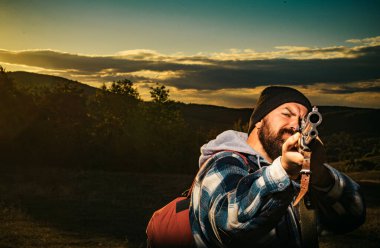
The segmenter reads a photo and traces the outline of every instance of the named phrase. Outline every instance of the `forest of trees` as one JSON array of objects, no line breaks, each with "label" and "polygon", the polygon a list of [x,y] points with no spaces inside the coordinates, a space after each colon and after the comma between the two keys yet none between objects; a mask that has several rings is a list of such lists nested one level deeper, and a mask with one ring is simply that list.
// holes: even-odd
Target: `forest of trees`
[{"label": "forest of trees", "polygon": [[[163,85],[158,84],[150,89],[151,101],[143,101],[133,83],[127,79],[116,81],[109,87],[104,86],[97,90],[95,94],[85,94],[79,87],[67,84],[60,86],[47,88],[37,92],[30,92],[17,89],[5,70],[0,65],[0,155],[4,164],[15,167],[32,166],[59,166],[71,168],[88,169],[121,170],[143,172],[196,173],[200,146],[221,130],[190,126],[179,109],[180,103],[171,100],[168,89]],[[333,155],[332,160],[347,160],[355,163],[354,159],[372,153],[376,155],[379,151],[378,140],[366,141],[358,151],[353,137],[345,133],[337,133],[326,138],[326,146]],[[229,128],[245,131],[247,125],[239,120]]]},{"label": "forest of trees", "polygon": [[80,88],[68,85],[48,88],[38,94],[29,94],[16,89],[12,81],[0,66],[0,151],[3,161],[14,166],[29,166],[38,165],[86,168],[116,169],[133,171],[172,172],[193,172],[198,168],[196,163],[200,145],[206,139],[201,134],[187,125],[176,106],[175,102],[169,99],[169,91],[164,85],[157,85],[151,88],[151,102],[142,101],[132,82],[126,79],[115,82],[109,87],[104,86],[93,95],[85,95]]}]

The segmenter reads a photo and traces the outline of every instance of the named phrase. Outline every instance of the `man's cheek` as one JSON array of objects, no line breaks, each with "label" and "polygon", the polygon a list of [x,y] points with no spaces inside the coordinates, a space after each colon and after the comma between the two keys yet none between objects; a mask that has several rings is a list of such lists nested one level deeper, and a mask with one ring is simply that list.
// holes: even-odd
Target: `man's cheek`
[{"label": "man's cheek", "polygon": [[284,143],[288,138],[292,136],[292,135],[288,133],[284,133],[282,136],[282,142]]}]

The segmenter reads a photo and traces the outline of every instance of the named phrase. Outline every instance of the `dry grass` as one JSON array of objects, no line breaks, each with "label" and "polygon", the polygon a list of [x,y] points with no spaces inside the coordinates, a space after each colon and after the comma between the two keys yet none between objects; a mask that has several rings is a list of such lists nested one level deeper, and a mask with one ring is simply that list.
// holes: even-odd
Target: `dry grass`
[{"label": "dry grass", "polygon": [[[6,170],[0,171],[0,243],[0,247],[145,247],[145,228],[152,212],[160,207],[179,194],[191,184],[193,177],[188,175],[157,175],[137,174],[121,172],[79,171],[51,168],[40,169]],[[380,242],[380,202],[378,198],[380,190],[380,172],[374,172],[350,173],[350,176],[361,183],[368,205],[366,223],[360,228],[348,234],[337,236],[325,236],[321,238],[321,248],[340,247],[377,247]]]},{"label": "dry grass", "polygon": [[0,219],[2,223],[0,227],[0,247],[145,247],[145,228],[153,210],[158,208],[181,192],[192,183],[192,176],[160,175],[149,175],[113,172],[89,171],[76,171],[52,168],[48,169],[44,168],[39,171],[28,169],[21,171],[0,171]]},{"label": "dry grass", "polygon": [[63,231],[53,227],[47,223],[44,223],[40,221],[33,220],[32,218],[16,207],[3,206],[1,207],[2,213],[1,211],[0,244],[1,247],[115,247],[128,247],[128,242],[120,240],[112,239],[105,237],[96,237],[83,235],[79,235],[73,232]]}]

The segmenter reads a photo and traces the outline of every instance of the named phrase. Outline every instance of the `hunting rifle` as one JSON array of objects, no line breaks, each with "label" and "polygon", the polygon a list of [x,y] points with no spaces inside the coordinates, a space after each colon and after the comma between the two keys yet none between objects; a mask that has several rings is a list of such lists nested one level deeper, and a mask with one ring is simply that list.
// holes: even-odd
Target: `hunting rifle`
[{"label": "hunting rifle", "polygon": [[295,207],[303,197],[307,193],[309,185],[310,177],[311,172],[310,167],[311,150],[309,146],[312,141],[318,136],[318,132],[317,127],[322,123],[322,117],[318,110],[318,109],[315,105],[305,118],[301,120],[301,124],[299,130],[301,135],[298,141],[298,150],[304,157],[304,159],[300,173],[301,175],[301,188],[299,194],[293,204]]},{"label": "hunting rifle", "polygon": [[310,167],[311,150],[309,146],[314,139],[317,138],[318,134],[317,126],[321,125],[322,119],[322,115],[318,112],[318,108],[314,106],[311,112],[309,112],[306,118],[302,119],[300,126],[300,130],[301,135],[298,142],[298,150],[304,157],[304,159],[300,173],[301,179],[300,191],[292,206],[296,206],[304,197],[303,204],[299,204],[299,212],[301,236],[302,247],[307,248],[318,248],[319,246],[317,228],[317,219],[315,210],[310,198],[307,194],[309,187],[310,176],[311,172]]}]

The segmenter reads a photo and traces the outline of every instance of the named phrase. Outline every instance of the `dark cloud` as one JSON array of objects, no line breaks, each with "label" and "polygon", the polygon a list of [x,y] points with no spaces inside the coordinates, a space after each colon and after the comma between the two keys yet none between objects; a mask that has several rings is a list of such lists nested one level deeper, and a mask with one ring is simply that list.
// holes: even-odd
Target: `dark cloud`
[{"label": "dark cloud", "polygon": [[320,89],[320,92],[324,94],[347,94],[363,92],[368,93],[380,93],[380,86],[361,87],[346,86],[342,86],[338,88],[329,89],[325,88]]},{"label": "dark cloud", "polygon": [[115,72],[132,72],[146,69],[153,70],[163,71],[169,68],[176,70],[192,68],[196,69],[197,67],[186,65],[180,65],[176,63],[172,63],[146,60],[135,60],[118,57],[108,56],[89,56],[65,53],[47,50],[26,51],[16,52],[11,52],[4,50],[0,50],[0,61],[17,64],[39,67],[47,69],[60,70],[76,70],[78,74],[91,73],[96,73],[106,69],[111,69]]},{"label": "dark cloud", "polygon": [[375,47],[365,48],[355,52],[358,57],[354,58],[318,59],[301,60],[297,59],[279,59],[244,61],[225,61],[219,62],[218,66],[206,68],[196,71],[189,72],[186,78],[180,78],[170,82],[175,86],[182,88],[189,87],[192,83],[196,83],[196,87],[202,89],[212,89],[245,87],[250,88],[270,84],[310,85],[322,82],[336,84],[342,84],[350,82],[372,80],[380,78],[380,46]]},{"label": "dark cloud", "polygon": [[[301,53],[319,54],[337,52],[351,55],[345,58],[309,59],[287,59],[233,60],[217,60],[204,56],[182,57],[167,57],[161,56],[162,60],[156,58],[150,53],[119,57],[115,56],[84,56],[47,50],[33,51],[10,52],[5,50],[0,50],[0,61],[62,71],[70,70],[71,77],[87,75],[92,78],[96,75],[103,74],[99,81],[112,81],[124,77],[123,73],[129,73],[144,70],[163,72],[168,71],[181,72],[181,77],[168,79],[162,82],[180,89],[215,89],[238,88],[252,88],[269,84],[298,85],[312,85],[317,83],[338,84],[343,85],[349,82],[368,81],[380,78],[380,45],[370,47],[359,47],[355,48],[339,47],[303,50],[290,50],[289,53]],[[340,93],[362,90],[366,92],[370,89],[346,88],[342,87]],[[136,80],[147,79],[140,75],[129,77]],[[372,87],[372,91],[378,92],[378,87]],[[191,60],[194,64],[184,63]],[[109,73],[103,71],[110,69]],[[323,92],[329,92],[328,88]]]},{"label": "dark cloud", "polygon": [[307,49],[309,48],[301,49],[291,50],[288,52],[286,53],[291,54],[315,54],[319,53],[319,54],[338,53],[352,53],[351,49],[347,47],[339,46],[341,47],[331,47],[315,49]]}]

